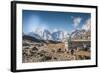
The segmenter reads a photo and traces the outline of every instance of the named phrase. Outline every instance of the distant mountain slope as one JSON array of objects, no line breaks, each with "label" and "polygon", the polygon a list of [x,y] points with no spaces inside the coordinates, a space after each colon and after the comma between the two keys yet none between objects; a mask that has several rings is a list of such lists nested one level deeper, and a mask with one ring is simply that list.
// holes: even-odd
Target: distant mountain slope
[{"label": "distant mountain slope", "polygon": [[47,43],[45,44],[50,43],[55,43],[53,44],[62,43],[59,41],[48,40],[38,39],[35,37],[28,35],[23,35],[23,40],[26,40],[38,43]]},{"label": "distant mountain slope", "polygon": [[35,37],[37,39],[42,39],[42,37],[39,37],[41,36],[33,32],[28,33],[30,34],[26,34],[32,37]]},{"label": "distant mountain slope", "polygon": [[41,42],[41,40],[37,39],[34,37],[27,35],[23,35],[23,40],[28,40],[34,42]]},{"label": "distant mountain slope", "polygon": [[[43,40],[47,42],[48,41],[52,41],[59,42],[60,41],[61,42],[67,39],[67,36],[65,36],[65,32],[63,31],[58,30],[53,32],[50,32],[50,31],[46,29],[41,32],[43,33],[39,33],[39,31],[37,32],[30,32],[26,34],[23,32],[23,35],[31,36],[29,37],[32,38],[32,37],[39,40]],[[24,36],[24,37],[25,37],[26,36]]]},{"label": "distant mountain slope", "polygon": [[71,33],[71,39],[76,40],[80,40],[78,39],[83,40],[81,39],[86,40],[90,40],[91,35],[91,31],[81,30],[75,30],[75,31]]}]

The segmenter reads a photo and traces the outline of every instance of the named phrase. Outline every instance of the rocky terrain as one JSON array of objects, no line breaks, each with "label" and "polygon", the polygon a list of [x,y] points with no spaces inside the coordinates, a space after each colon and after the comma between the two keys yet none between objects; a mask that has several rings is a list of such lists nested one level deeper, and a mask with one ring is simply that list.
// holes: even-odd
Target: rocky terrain
[{"label": "rocky terrain", "polygon": [[23,40],[23,44],[22,55],[23,57],[22,62],[25,63],[38,62],[53,61],[62,61],[77,60],[83,60],[90,59],[90,51],[84,50],[68,50],[65,46],[64,42],[49,42],[51,41],[47,42],[39,41],[34,40],[37,42],[35,42],[28,40]]},{"label": "rocky terrain", "polygon": [[71,33],[69,37],[70,38],[67,38],[64,32],[60,31],[58,31],[51,33],[49,31],[45,30],[42,34],[41,32],[42,35],[38,35],[41,33],[37,34],[32,32],[26,35],[27,34],[23,34],[23,42],[22,47],[23,45],[22,52],[22,62],[25,63],[41,62],[54,61],[64,61],[79,60],[86,60],[91,59],[91,53],[90,46],[91,48],[90,42],[91,44],[90,38],[91,40],[90,35],[90,31],[81,30],[77,30]]}]

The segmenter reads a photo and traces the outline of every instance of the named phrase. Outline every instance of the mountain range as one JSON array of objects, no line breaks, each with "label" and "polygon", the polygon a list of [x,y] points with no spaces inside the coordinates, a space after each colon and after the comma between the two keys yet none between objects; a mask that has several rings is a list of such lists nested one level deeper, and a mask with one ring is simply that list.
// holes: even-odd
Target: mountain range
[{"label": "mountain range", "polygon": [[66,36],[65,32],[61,31],[56,31],[51,33],[50,31],[45,29],[44,31],[33,32],[29,32],[28,34],[23,33],[23,36],[27,36],[32,37],[39,40],[45,40],[48,41],[46,40],[55,41],[64,41],[62,40],[67,39],[67,34]]},{"label": "mountain range", "polygon": [[[36,41],[36,39],[39,43],[39,40],[42,40],[42,42],[45,41],[49,41],[53,42],[54,41],[61,42],[66,41],[69,36],[65,33],[67,32],[61,31],[55,31],[51,33],[49,30],[46,29],[41,31],[35,32],[30,32],[27,34],[23,33],[23,37],[26,38],[30,39],[29,38],[32,40],[33,37],[34,41]],[[82,29],[80,30],[74,30],[70,35],[72,39],[78,39],[83,38],[87,39],[87,36],[89,39],[90,35],[90,31],[87,31]],[[28,36],[29,36],[29,37],[28,38]]]}]

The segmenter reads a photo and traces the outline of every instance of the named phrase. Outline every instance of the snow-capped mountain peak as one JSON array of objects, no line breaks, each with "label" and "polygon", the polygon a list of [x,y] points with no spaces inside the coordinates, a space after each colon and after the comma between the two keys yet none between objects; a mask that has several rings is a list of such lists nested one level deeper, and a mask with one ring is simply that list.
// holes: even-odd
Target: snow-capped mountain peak
[{"label": "snow-capped mountain peak", "polygon": [[64,41],[62,40],[67,39],[67,33],[63,31],[56,31],[51,33],[49,30],[45,29],[43,30],[39,30],[35,32],[30,32],[28,35],[32,37],[35,37],[36,39],[47,40],[60,41]]},{"label": "snow-capped mountain peak", "polygon": [[52,36],[49,30],[44,30],[43,35],[43,39],[46,40],[52,40]]},{"label": "snow-capped mountain peak", "polygon": [[34,32],[30,32],[28,35],[32,37],[34,37],[38,39],[42,39],[39,35]]}]

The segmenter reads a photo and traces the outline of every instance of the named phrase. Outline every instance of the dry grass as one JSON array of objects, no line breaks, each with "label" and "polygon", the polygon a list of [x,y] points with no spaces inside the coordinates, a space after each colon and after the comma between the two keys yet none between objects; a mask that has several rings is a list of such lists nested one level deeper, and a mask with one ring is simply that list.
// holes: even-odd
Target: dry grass
[{"label": "dry grass", "polygon": [[[53,61],[62,61],[77,60],[83,60],[90,59],[90,55],[91,57],[90,52],[91,51],[85,51],[81,50],[77,51],[75,49],[74,54],[71,54],[70,50],[68,51],[66,51],[64,43],[60,43],[56,44],[48,43],[50,44],[47,44],[44,46],[37,47],[36,45],[30,45],[29,48],[24,48],[24,46],[22,52],[23,52],[22,56],[23,54],[23,58],[22,62],[25,63],[38,62]],[[36,49],[38,50],[34,50],[34,47],[38,48]]]}]

